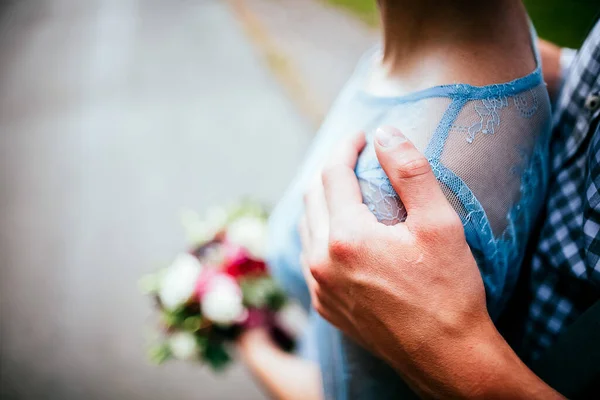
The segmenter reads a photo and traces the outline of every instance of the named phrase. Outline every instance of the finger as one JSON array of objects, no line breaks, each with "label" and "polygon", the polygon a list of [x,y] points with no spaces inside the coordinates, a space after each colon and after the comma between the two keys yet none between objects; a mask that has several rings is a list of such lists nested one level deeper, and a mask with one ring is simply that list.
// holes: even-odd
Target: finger
[{"label": "finger", "polygon": [[362,197],[354,169],[360,151],[364,148],[365,142],[365,138],[363,132],[347,142],[341,144],[336,153],[324,169],[322,175],[322,180],[330,221],[338,219],[341,214],[350,210],[357,213],[368,211],[362,203]]},{"label": "finger", "polygon": [[311,296],[311,301],[314,301],[316,297],[315,294],[315,290],[317,283],[310,271],[310,268],[306,258],[306,254],[301,254],[301,266],[303,275],[305,279],[306,284],[309,290],[310,298]]},{"label": "finger", "polygon": [[328,234],[328,226],[329,216],[322,182],[320,176],[313,182],[313,184],[304,197],[305,210],[305,214],[308,230],[311,237],[311,245],[314,251],[320,246],[319,245],[323,246]]},{"label": "finger", "polygon": [[306,215],[303,215],[298,225],[298,232],[300,237],[301,245],[304,253],[305,252],[310,251],[311,238],[310,237],[310,232],[308,228],[307,220]]},{"label": "finger", "polygon": [[345,165],[354,170],[358,157],[358,156],[366,144],[366,140],[364,132],[359,132],[340,144],[333,153],[326,166],[331,165],[340,164]]},{"label": "finger", "polygon": [[427,159],[398,129],[387,126],[377,129],[375,137],[375,148],[378,159],[391,184],[407,210],[408,218],[414,217],[419,214],[423,217],[434,214],[439,214],[440,210],[453,210],[444,195]]}]

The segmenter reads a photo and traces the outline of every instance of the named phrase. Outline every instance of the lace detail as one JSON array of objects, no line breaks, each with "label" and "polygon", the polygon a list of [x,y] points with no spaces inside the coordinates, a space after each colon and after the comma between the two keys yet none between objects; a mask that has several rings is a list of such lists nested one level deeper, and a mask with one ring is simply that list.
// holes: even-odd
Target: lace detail
[{"label": "lace detail", "polygon": [[514,103],[521,116],[525,118],[530,119],[536,112],[538,108],[538,100],[536,92],[532,90],[527,91],[531,97],[531,101],[528,101],[525,94],[517,94],[514,98]]},{"label": "lace detail", "polygon": [[385,173],[378,162],[373,144],[373,136],[369,135],[367,145],[359,158],[355,171],[357,176],[363,197],[363,201],[369,209],[376,217],[378,221],[388,225],[393,225],[405,220],[407,215],[405,208],[393,188]]},{"label": "lace detail", "polygon": [[[539,64],[536,70],[527,76],[507,83],[480,87],[458,84],[439,86],[397,98],[372,97],[360,90],[365,69],[359,67],[356,77],[344,90],[318,135],[304,167],[291,189],[272,215],[269,252],[270,265],[278,279],[292,294],[310,304],[308,291],[303,281],[300,263],[300,242],[296,227],[302,212],[302,194],[324,160],[342,138],[360,129],[371,131],[382,125],[391,125],[400,129],[427,157],[444,193],[462,220],[466,238],[479,267],[485,288],[488,310],[492,318],[497,318],[515,285],[528,237],[543,202],[547,183],[548,143],[550,131],[550,106]],[[387,393],[392,394],[394,386],[402,380],[381,361],[356,345],[324,320],[318,318],[320,350],[319,355],[326,395],[335,398],[368,398]],[[373,145],[373,135],[368,135],[366,147],[358,159],[356,171],[364,202],[380,222],[387,224],[402,223],[406,218],[407,212],[378,162]]]},{"label": "lace detail", "polygon": [[480,132],[484,134],[493,134],[495,127],[500,124],[500,118],[499,111],[503,108],[508,106],[508,101],[505,95],[504,97],[481,100],[482,105],[475,105],[475,110],[479,116],[480,120],[469,127],[469,136],[466,140],[471,143],[475,138],[475,135]]},{"label": "lace detail", "polygon": [[[439,157],[448,139],[442,131],[454,130],[468,134],[467,143],[472,144],[477,134],[492,135],[501,132],[504,137],[507,132],[498,130],[503,115],[508,118],[507,110],[514,105],[512,115],[532,119],[539,109],[538,96],[532,89],[512,97],[502,96],[472,101],[473,106],[468,109],[465,101],[459,100],[451,104],[441,118],[436,131],[427,152],[432,169],[448,198],[462,220],[467,240],[477,260],[484,279],[490,313],[496,315],[504,301],[502,294],[511,289],[516,280],[518,268],[508,268],[521,262],[525,243],[545,189],[545,160],[548,125],[540,126],[541,137],[533,147],[527,144],[532,141],[512,144],[513,154],[502,157],[515,160],[513,165],[507,164],[505,173],[511,181],[519,180],[515,188],[519,193],[501,216],[504,221],[502,229],[495,234],[485,207],[461,176],[445,165]],[[404,221],[407,215],[406,210],[395,192],[377,159],[373,143],[374,139],[371,132],[367,137],[367,144],[357,163],[356,172],[364,202],[380,222],[390,225]],[[519,130],[504,140],[510,144],[513,139],[523,137]],[[454,123],[456,119],[469,120],[476,122],[460,125]],[[468,163],[466,155],[462,153],[463,163]],[[494,143],[501,143],[494,139]]]},{"label": "lace detail", "polygon": [[470,126],[452,125],[451,130],[457,132],[466,133],[466,142],[472,143],[478,134],[494,134],[496,127],[500,125],[500,111],[504,108],[509,106],[508,99],[506,96],[502,96],[495,98],[481,99],[478,104],[474,104],[474,109],[478,118],[476,122],[472,123]]},{"label": "lace detail", "polygon": [[[466,134],[466,141],[471,144],[478,134],[494,134],[501,121],[501,110],[509,106],[508,96],[504,95],[499,97],[479,100],[479,104],[474,104],[474,110],[477,116],[477,121],[468,126],[454,124],[450,127],[452,131]],[[530,89],[525,93],[516,94],[513,98],[513,102],[515,107],[523,118],[531,119],[538,110],[538,97],[536,92]]]}]

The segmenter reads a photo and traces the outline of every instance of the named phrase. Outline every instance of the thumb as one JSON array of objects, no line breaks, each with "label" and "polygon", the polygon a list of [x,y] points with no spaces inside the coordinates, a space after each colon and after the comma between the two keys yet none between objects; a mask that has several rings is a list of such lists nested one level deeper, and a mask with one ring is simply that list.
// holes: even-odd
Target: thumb
[{"label": "thumb", "polygon": [[389,179],[392,186],[400,198],[406,209],[409,219],[419,216],[419,218],[426,218],[433,214],[439,215],[440,211],[447,210],[452,210],[435,177],[428,161],[422,153],[396,128],[386,126],[378,128],[375,134],[375,148],[378,160]]}]

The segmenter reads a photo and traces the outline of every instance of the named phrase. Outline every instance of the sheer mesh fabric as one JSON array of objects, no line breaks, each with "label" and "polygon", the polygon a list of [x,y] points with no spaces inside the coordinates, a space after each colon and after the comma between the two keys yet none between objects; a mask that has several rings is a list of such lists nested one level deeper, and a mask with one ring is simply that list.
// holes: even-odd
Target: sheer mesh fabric
[{"label": "sheer mesh fabric", "polygon": [[[514,287],[529,234],[543,202],[547,179],[547,149],[550,130],[550,106],[539,64],[534,73],[507,83],[478,87],[462,84],[439,86],[405,96],[393,98],[372,96],[362,91],[365,70],[372,58],[371,54],[365,58],[340,96],[318,134],[297,177],[272,215],[270,223],[269,264],[275,276],[290,293],[310,309],[310,299],[302,276],[297,225],[302,212],[302,195],[332,150],[340,140],[363,130],[367,133],[367,145],[359,157],[356,170],[364,202],[380,221],[387,224],[401,223],[406,218],[406,212],[378,162],[373,148],[373,133],[379,126],[391,125],[400,129],[427,157],[445,195],[461,218],[469,245],[477,261],[485,285],[488,309],[493,319],[501,312]],[[394,398],[397,386],[405,384],[387,365],[355,344],[318,316],[313,319],[315,326],[312,337],[316,338],[326,398],[342,399],[367,398]]]},{"label": "sheer mesh fabric", "polygon": [[[444,193],[462,220],[468,242],[480,268],[486,289],[488,308],[492,317],[498,316],[514,286],[531,227],[541,207],[546,185],[546,162],[550,115],[549,103],[545,87],[541,82],[534,86],[510,95],[500,90],[495,97],[477,98],[430,98],[398,105],[381,120],[381,125],[391,125],[397,127],[427,155]],[[391,368],[346,337],[322,319],[319,331],[322,336],[332,336],[328,343],[339,343],[338,349],[320,345],[321,365],[326,367],[322,375],[335,384],[324,385],[326,398],[344,399],[363,398],[393,399],[404,383]],[[378,163],[373,146],[373,131],[368,136],[368,145],[359,158],[356,169],[364,202],[380,222],[387,224],[401,223],[406,217],[406,211]],[[345,361],[335,366],[330,355],[336,353]],[[423,119],[403,119],[402,115],[424,115],[428,117]]]},{"label": "sheer mesh fabric", "polygon": [[[520,261],[531,225],[539,210],[535,197],[544,191],[544,172],[541,168],[544,141],[539,140],[548,134],[550,116],[546,90],[543,82],[515,93],[505,89],[493,97],[493,87],[490,88],[490,97],[484,97],[480,94],[473,99],[469,95],[468,86],[458,86],[466,92],[457,92],[445,97],[428,97],[391,106],[377,121],[377,126],[390,125],[397,127],[423,152],[427,155],[447,197],[463,221],[469,242],[484,275],[488,292],[488,305],[493,316],[503,304],[501,294],[511,288],[518,269],[508,270],[508,264]],[[405,220],[406,212],[377,160],[373,144],[373,127],[367,134],[367,146],[359,158],[356,169],[364,201],[381,223],[394,224]]]},{"label": "sheer mesh fabric", "polygon": [[440,161],[457,175],[471,190],[485,210],[488,221],[495,236],[501,236],[507,227],[509,221],[508,214],[511,207],[520,201],[522,195],[520,187],[522,173],[527,169],[540,133],[550,117],[548,108],[543,106],[546,90],[544,84],[516,95],[489,100],[473,100],[466,103],[451,127],[441,155]]},{"label": "sheer mesh fabric", "polygon": [[357,175],[363,196],[363,201],[382,223],[392,225],[404,220],[406,216],[406,212],[380,165],[377,159],[373,142],[374,131],[377,127],[387,125],[393,126],[401,130],[413,143],[420,151],[424,152],[431,140],[442,116],[449,106],[451,99],[445,98],[428,98],[417,102],[411,102],[390,106],[388,111],[376,119],[376,126],[366,129],[367,137],[367,145],[359,157],[356,168]]}]

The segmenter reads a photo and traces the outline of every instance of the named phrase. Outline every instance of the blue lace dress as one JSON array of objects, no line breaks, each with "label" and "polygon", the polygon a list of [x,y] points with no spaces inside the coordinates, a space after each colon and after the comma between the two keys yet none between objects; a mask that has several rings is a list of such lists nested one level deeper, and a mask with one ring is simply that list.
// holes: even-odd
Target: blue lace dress
[{"label": "blue lace dress", "polygon": [[[302,275],[299,257],[301,247],[296,226],[303,211],[302,194],[338,141],[363,129],[367,134],[367,146],[360,155],[356,168],[364,202],[382,223],[393,224],[403,221],[406,212],[378,162],[373,147],[373,132],[381,125],[396,126],[426,155],[446,196],[462,219],[467,240],[479,266],[485,286],[489,313],[495,319],[501,312],[515,285],[528,237],[543,202],[547,179],[547,159],[550,128],[550,106],[536,48],[537,68],[528,75],[510,82],[479,87],[463,84],[437,86],[401,97],[377,97],[364,92],[366,77],[377,53],[376,49],[365,55],[334,105],[316,138],[298,175],[272,215],[270,222],[269,264],[274,274],[289,293],[310,310],[310,300]],[[395,398],[394,393],[403,382],[387,365],[358,346],[313,312],[303,347],[305,355],[318,359],[321,366],[325,396],[329,399],[346,399]]]}]

